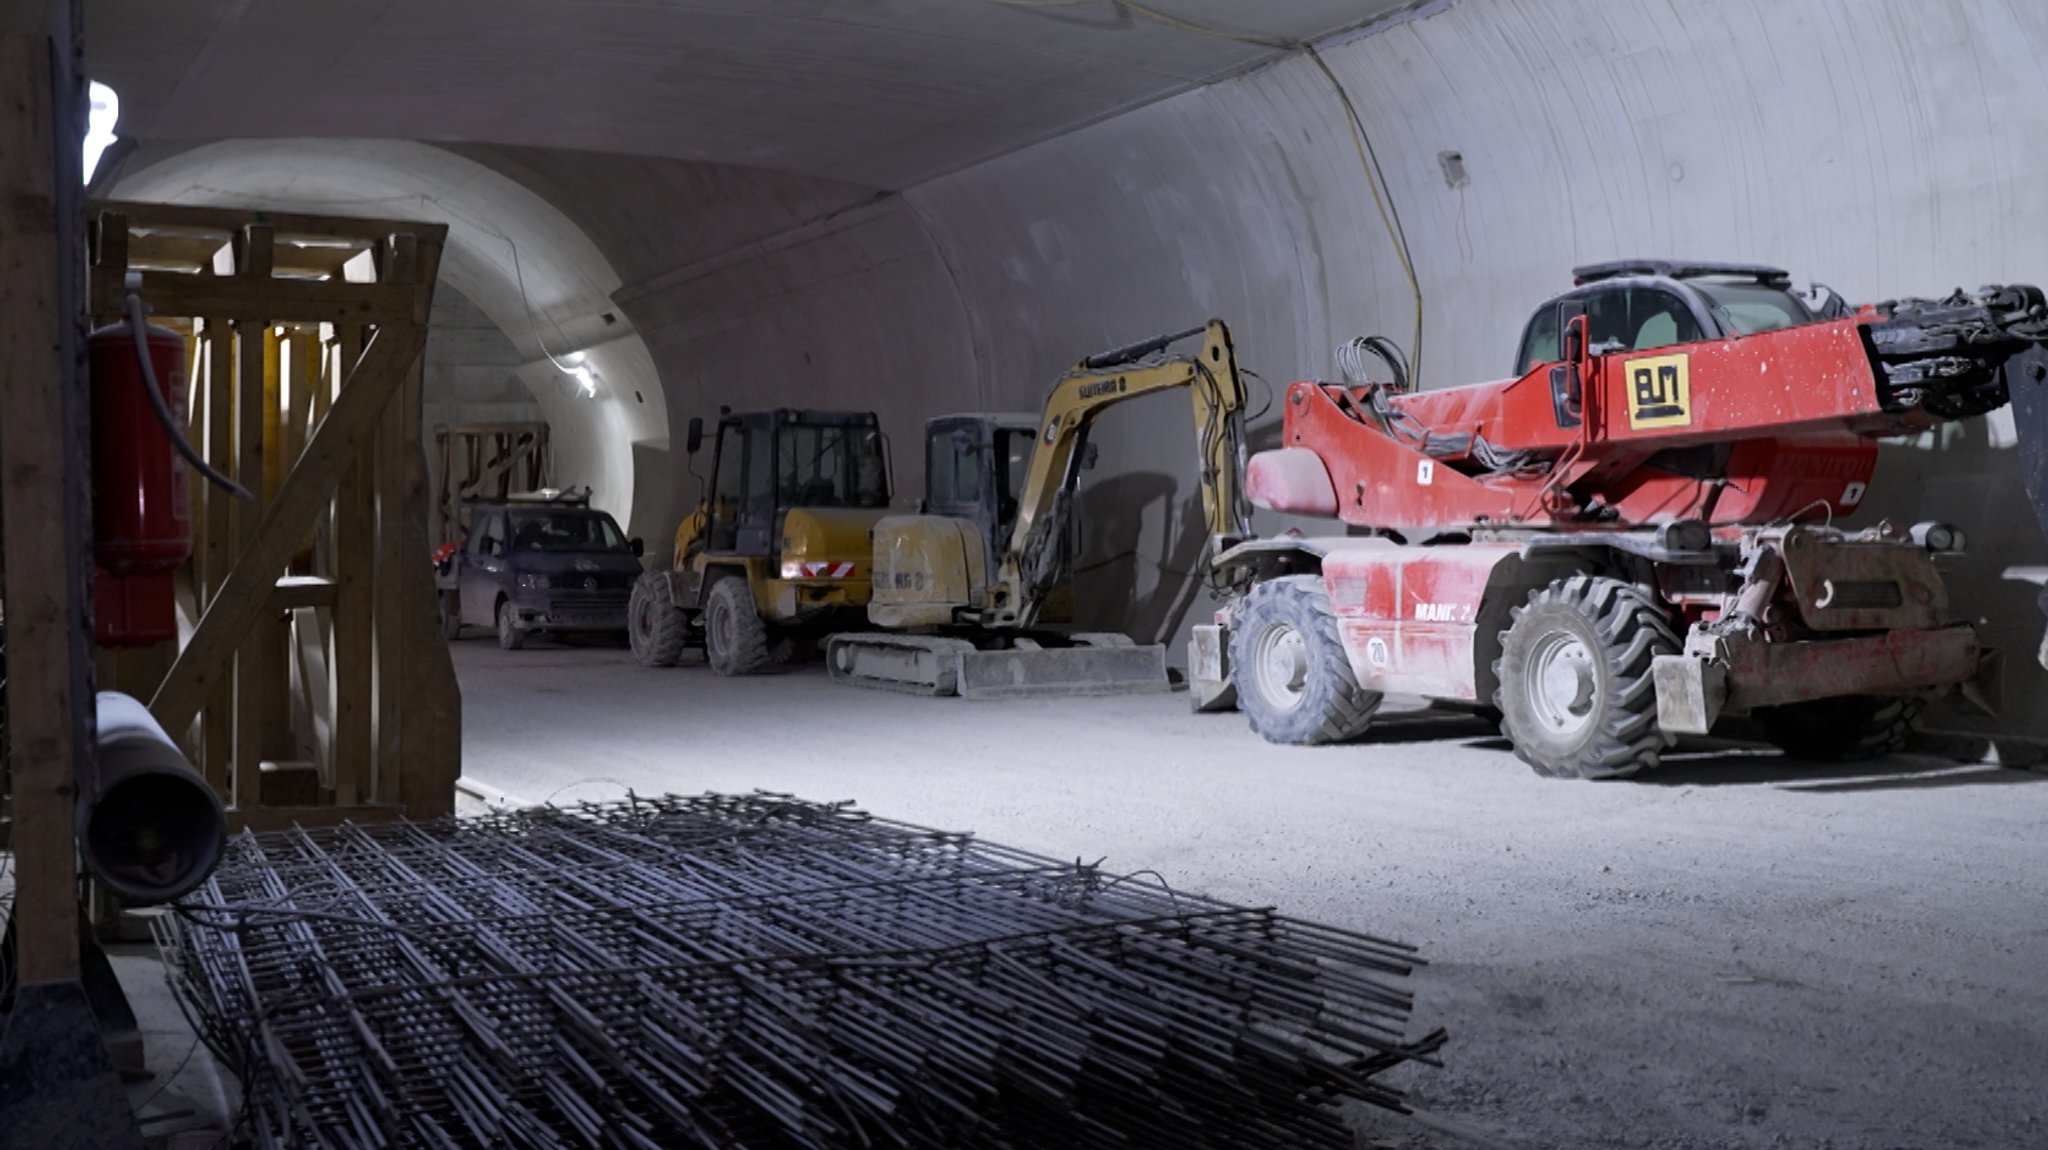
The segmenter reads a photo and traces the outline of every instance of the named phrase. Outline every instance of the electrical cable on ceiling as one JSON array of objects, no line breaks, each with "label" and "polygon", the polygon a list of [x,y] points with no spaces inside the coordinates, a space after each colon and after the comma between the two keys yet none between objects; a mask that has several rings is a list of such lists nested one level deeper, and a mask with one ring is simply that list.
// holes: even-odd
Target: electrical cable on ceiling
[{"label": "electrical cable on ceiling", "polygon": [[1403,226],[1367,130],[1346,85],[1320,54],[1313,41],[1364,27],[1370,20],[1353,22],[1308,40],[1231,32],[1180,18],[1131,0],[981,0],[999,6],[1026,9],[1064,8],[1090,4],[1107,4],[1157,24],[1193,34],[1287,52],[1300,52],[1313,62],[1335,91],[1352,129],[1353,142],[1366,175],[1368,187],[1410,289],[1415,314],[1410,380],[1420,380],[1424,310],[1423,298]]}]

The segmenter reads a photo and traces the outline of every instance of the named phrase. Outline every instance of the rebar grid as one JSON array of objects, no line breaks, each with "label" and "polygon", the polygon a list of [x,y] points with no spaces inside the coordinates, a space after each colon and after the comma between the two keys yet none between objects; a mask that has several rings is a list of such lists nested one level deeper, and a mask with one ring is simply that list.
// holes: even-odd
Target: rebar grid
[{"label": "rebar grid", "polygon": [[874,818],[851,808],[762,795],[649,798],[436,822],[241,835],[207,887],[157,927],[172,982],[217,1053],[241,1076],[258,1145],[351,1147],[1350,1147],[1337,1105],[1347,1098],[1402,1111],[1401,1095],[1373,1077],[1404,1060],[1429,1061],[1442,1036],[1404,1040],[1411,999],[1399,982],[1419,960],[1402,944],[1228,904],[957,835]]}]

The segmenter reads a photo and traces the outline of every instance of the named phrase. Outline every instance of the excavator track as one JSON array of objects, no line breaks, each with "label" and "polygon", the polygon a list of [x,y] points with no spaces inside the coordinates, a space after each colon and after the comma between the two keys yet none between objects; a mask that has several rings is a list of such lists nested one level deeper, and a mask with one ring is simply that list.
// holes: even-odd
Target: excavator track
[{"label": "excavator track", "polygon": [[960,696],[972,699],[1153,694],[1171,691],[1163,644],[1138,645],[1122,634],[1092,633],[1045,638],[1047,643],[1021,636],[999,649],[981,649],[968,640],[943,636],[859,632],[832,635],[827,642],[827,671],[836,682],[929,697]]}]

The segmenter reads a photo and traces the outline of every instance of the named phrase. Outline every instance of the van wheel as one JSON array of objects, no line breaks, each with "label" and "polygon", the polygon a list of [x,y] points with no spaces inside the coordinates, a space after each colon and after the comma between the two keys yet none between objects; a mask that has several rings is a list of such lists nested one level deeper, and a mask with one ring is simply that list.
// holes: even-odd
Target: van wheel
[{"label": "van wheel", "polygon": [[736,576],[728,576],[717,581],[710,590],[704,609],[705,638],[707,661],[716,673],[723,676],[752,675],[767,669],[773,661],[768,627],[758,614],[747,579]]},{"label": "van wheel", "polygon": [[500,600],[497,610],[497,637],[499,646],[506,651],[523,649],[527,635],[516,627],[516,614],[509,601]]}]

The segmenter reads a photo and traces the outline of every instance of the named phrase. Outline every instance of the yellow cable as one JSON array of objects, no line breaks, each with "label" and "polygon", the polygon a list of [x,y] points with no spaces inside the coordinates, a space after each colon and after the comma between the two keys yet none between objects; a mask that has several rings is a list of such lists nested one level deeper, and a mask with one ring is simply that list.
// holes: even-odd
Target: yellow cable
[{"label": "yellow cable", "polygon": [[1351,128],[1354,143],[1377,210],[1410,287],[1415,311],[1415,322],[1410,355],[1410,385],[1419,390],[1422,364],[1423,298],[1405,235],[1390,204],[1391,190],[1383,190],[1383,182],[1365,127],[1346,86],[1310,41],[1231,32],[1195,23],[1160,11],[1135,0],[983,0],[987,3],[1024,9],[1066,7],[1102,3],[1125,9],[1157,24],[1198,35],[1290,52],[1302,52],[1316,65],[1335,91]]}]

